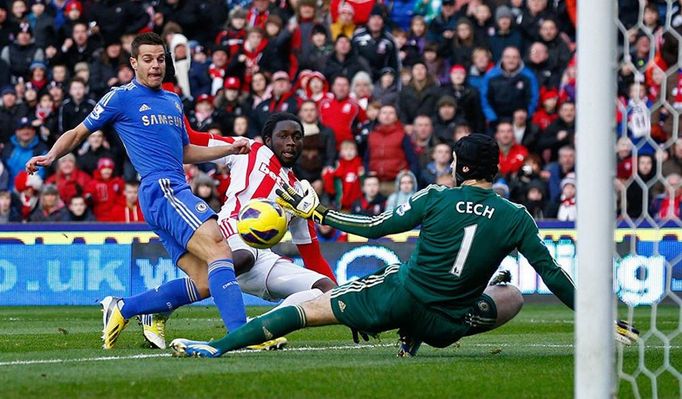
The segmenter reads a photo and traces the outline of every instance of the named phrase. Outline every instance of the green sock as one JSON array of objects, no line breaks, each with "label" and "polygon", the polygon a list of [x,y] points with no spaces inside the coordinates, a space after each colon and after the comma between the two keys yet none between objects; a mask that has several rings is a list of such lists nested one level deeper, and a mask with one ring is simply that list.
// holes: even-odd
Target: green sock
[{"label": "green sock", "polygon": [[209,342],[209,345],[224,352],[239,349],[250,345],[259,344],[268,340],[283,336],[291,332],[305,327],[305,315],[303,310],[298,306],[288,306],[256,318],[220,339]]}]

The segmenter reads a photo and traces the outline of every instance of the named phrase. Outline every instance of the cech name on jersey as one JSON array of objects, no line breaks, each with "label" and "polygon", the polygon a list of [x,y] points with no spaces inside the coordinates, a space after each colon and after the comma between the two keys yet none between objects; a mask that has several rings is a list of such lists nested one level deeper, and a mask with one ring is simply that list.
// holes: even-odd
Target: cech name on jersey
[{"label": "cech name on jersey", "polygon": [[178,116],[159,114],[153,115],[145,115],[141,117],[142,122],[144,126],[156,125],[160,124],[181,127],[184,125],[183,118]]},{"label": "cech name on jersey", "polygon": [[455,207],[457,212],[461,213],[472,214],[479,216],[488,217],[486,218],[491,219],[495,210],[495,208],[485,205],[467,201],[466,203],[461,201],[456,203]]}]

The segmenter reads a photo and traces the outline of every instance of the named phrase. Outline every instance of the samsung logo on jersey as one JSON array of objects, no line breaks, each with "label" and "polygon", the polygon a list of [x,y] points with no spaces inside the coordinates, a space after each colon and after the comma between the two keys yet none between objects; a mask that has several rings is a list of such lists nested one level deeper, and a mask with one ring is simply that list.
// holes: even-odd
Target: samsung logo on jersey
[{"label": "samsung logo on jersey", "polygon": [[493,215],[495,209],[481,204],[477,204],[473,202],[457,202],[455,207],[457,212],[461,213],[474,214],[478,216],[482,216],[491,219]]},{"label": "samsung logo on jersey", "polygon": [[183,120],[181,117],[169,115],[159,114],[154,115],[145,115],[141,117],[142,122],[144,126],[157,125],[161,124],[166,125],[170,125],[179,127],[183,127]]}]

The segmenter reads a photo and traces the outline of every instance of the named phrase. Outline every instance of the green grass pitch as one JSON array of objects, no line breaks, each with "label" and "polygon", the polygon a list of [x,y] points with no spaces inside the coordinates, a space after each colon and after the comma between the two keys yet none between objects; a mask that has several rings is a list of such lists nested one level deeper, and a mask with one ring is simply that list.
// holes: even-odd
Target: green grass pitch
[{"label": "green grass pitch", "polygon": [[[463,339],[459,344],[445,349],[422,347],[417,358],[401,359],[395,357],[396,332],[386,332],[370,346],[353,346],[349,329],[337,326],[312,329],[290,334],[288,350],[275,352],[256,352],[228,354],[219,359],[191,359],[171,358],[168,352],[145,349],[140,328],[132,321],[120,338],[115,349],[107,352],[100,349],[101,312],[96,307],[0,307],[0,398],[129,398],[138,397],[171,398],[450,398],[571,398],[573,393],[573,313],[559,305],[527,304],[517,318],[507,325],[491,333]],[[194,307],[179,310],[168,324],[168,338],[180,337],[206,339],[222,336],[222,324],[214,308]],[[664,365],[665,356],[660,339],[653,335],[646,340],[644,364],[654,372]],[[680,324],[680,309],[675,306],[657,308],[657,326],[664,334],[674,331]],[[680,398],[680,381],[665,371],[658,378],[656,389],[660,398]],[[670,364],[682,370],[682,335],[673,339],[669,357]],[[634,372],[638,366],[638,346],[624,349],[624,369]],[[645,331],[650,326],[651,308],[640,308],[635,313],[637,327]],[[652,397],[652,381],[642,374],[638,380],[641,398]],[[621,382],[618,397],[634,397],[629,383]],[[251,314],[259,314],[263,309],[249,308]]]}]

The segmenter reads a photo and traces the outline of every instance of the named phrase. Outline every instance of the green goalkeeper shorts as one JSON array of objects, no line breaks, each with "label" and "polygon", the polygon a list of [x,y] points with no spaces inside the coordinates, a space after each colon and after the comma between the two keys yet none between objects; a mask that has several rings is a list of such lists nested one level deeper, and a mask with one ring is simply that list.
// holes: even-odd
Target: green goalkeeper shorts
[{"label": "green goalkeeper shorts", "polygon": [[[398,272],[400,265],[391,265],[372,274],[335,288],[331,294],[331,304],[334,315],[341,323],[357,330],[373,334],[393,329],[400,329],[402,334],[408,335],[435,347],[445,347],[474,332],[469,330],[474,329],[464,318],[457,320],[420,302],[404,288]],[[495,319],[496,315],[495,303],[486,295],[482,295],[468,312]],[[485,301],[490,306],[480,306],[480,301]]]}]

